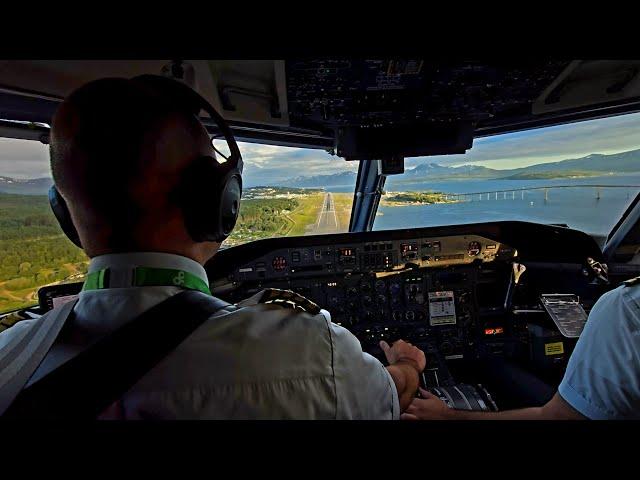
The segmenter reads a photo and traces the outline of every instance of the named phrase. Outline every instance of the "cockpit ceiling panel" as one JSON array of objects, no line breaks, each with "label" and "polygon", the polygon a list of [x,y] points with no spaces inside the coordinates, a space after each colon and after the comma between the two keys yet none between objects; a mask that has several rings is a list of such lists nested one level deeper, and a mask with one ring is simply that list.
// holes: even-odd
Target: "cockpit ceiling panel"
[{"label": "cockpit ceiling panel", "polygon": [[143,60],[137,61],[129,60],[125,61],[113,60],[10,60],[8,61],[0,61],[0,89],[13,89],[52,99],[61,99],[83,84],[96,79],[106,77],[123,77],[128,78],[147,73],[160,73],[164,65],[168,64],[170,60]]},{"label": "cockpit ceiling panel", "polygon": [[[288,126],[288,119],[284,67],[284,61],[272,60],[243,60],[239,61],[221,60],[185,60],[182,64],[184,68],[184,80],[210,101],[228,121],[261,125]],[[15,94],[22,97],[47,101],[60,101],[75,89],[92,80],[107,77],[120,77],[129,78],[143,74],[164,74],[172,62],[168,60],[74,60],[0,61],[0,94]]]},{"label": "cockpit ceiling panel", "polygon": [[[417,58],[355,59],[316,58],[311,59],[261,60],[185,60],[185,79],[213,104],[227,120],[251,137],[252,130],[258,132],[255,141],[265,138],[276,145],[283,135],[315,135],[334,139],[340,128],[412,128],[418,132],[427,123],[457,123],[472,124],[477,136],[597,117],[640,110],[640,60],[515,60],[508,62],[478,60],[466,61],[437,61]],[[47,123],[46,119],[57,103],[74,89],[91,80],[106,77],[131,77],[145,73],[160,74],[171,64],[171,60],[11,60],[0,62],[0,118],[12,120],[28,120]],[[34,102],[44,103],[40,109]],[[277,134],[267,133],[271,127]]]}]

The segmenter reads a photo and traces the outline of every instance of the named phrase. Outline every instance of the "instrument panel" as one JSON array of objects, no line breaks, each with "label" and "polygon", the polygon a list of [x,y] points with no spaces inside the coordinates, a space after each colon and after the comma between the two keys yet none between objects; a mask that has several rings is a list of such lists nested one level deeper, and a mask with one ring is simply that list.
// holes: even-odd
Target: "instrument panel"
[{"label": "instrument panel", "polygon": [[356,272],[396,273],[403,270],[425,267],[444,267],[492,262],[497,259],[508,259],[514,256],[515,250],[498,242],[477,235],[431,237],[401,240],[395,240],[314,246],[302,248],[283,248],[262,256],[237,268],[230,278],[236,282],[268,279],[272,280],[312,275],[321,275]]},{"label": "instrument panel", "polygon": [[[329,244],[277,249],[238,266],[226,279],[211,283],[213,293],[230,301],[238,301],[264,288],[276,288],[296,291],[330,312],[333,322],[348,328],[361,342],[364,349],[374,348],[381,339],[392,341],[399,338],[416,342],[430,342],[447,360],[465,357],[465,351],[477,333],[480,317],[503,309],[511,270],[510,263],[517,252],[510,246],[479,235],[445,235],[445,236]],[[504,287],[478,300],[477,292],[490,285],[500,284]]]},{"label": "instrument panel", "polygon": [[[474,390],[486,405],[492,403],[482,393],[481,383],[491,392],[500,408],[518,408],[546,401],[554,391],[573,344],[559,333],[540,304],[540,295],[546,293],[576,293],[585,308],[602,294],[592,283],[587,267],[588,259],[602,260],[602,254],[595,240],[585,233],[559,226],[515,221],[505,221],[459,225],[265,239],[221,250],[206,266],[213,295],[230,302],[238,302],[265,288],[292,290],[311,300],[330,313],[332,321],[350,330],[359,340],[364,350],[384,362],[384,355],[378,345],[380,340],[392,342],[398,339],[409,341],[426,352],[427,366],[421,377],[421,384],[437,395],[463,391],[462,384],[475,385]],[[549,355],[547,347],[562,342],[565,352]],[[550,388],[539,388],[542,378]],[[521,272],[517,282],[515,271]]]}]

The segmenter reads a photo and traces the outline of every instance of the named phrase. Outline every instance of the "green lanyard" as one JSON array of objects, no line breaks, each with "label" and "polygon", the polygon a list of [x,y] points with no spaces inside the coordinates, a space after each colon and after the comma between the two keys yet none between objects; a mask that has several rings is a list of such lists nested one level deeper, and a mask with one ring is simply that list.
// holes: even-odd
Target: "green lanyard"
[{"label": "green lanyard", "polygon": [[[154,286],[173,286],[186,289],[197,290],[211,296],[211,292],[207,283],[197,276],[191,273],[181,270],[174,269],[156,268],[136,267],[133,271],[132,282],[131,287]],[[96,290],[109,288],[109,268],[104,269],[87,274],[82,290]]]}]

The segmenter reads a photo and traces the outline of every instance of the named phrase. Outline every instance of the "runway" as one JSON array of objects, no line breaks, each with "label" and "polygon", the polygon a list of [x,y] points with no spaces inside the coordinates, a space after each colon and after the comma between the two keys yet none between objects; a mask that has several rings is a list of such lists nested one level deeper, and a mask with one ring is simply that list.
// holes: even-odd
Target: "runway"
[{"label": "runway", "polygon": [[317,234],[334,233],[338,231],[339,227],[335,208],[335,204],[331,193],[326,193],[323,202],[322,208],[311,232],[311,234]]}]

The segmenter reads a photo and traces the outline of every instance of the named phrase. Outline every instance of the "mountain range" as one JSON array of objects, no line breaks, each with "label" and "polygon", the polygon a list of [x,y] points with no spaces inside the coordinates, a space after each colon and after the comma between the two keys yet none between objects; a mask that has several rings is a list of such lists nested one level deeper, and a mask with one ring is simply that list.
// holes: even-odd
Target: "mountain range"
[{"label": "mountain range", "polygon": [[[588,176],[599,176],[612,173],[640,172],[640,149],[608,155],[602,154],[592,154],[579,158],[539,164],[513,169],[494,169],[482,166],[469,164],[456,167],[445,166],[435,163],[421,163],[414,168],[405,170],[405,174],[389,178],[397,184],[427,180],[502,179],[543,179]],[[349,185],[354,185],[356,176],[355,172],[341,172],[331,175],[305,176],[293,178],[281,183],[284,186],[311,187],[331,187]]]},{"label": "mountain range", "polygon": [[51,178],[21,179],[17,179],[9,177],[0,176],[0,192],[4,193],[32,195],[46,195],[49,189],[53,184],[53,180]]},{"label": "mountain range", "polygon": [[[414,168],[405,170],[405,174],[389,178],[394,184],[430,180],[499,179],[543,179],[588,176],[599,176],[612,173],[640,172],[640,149],[607,155],[603,154],[591,154],[584,157],[540,164],[514,169],[494,169],[482,166],[468,164],[456,167],[445,166],[432,162],[419,164]],[[356,172],[344,171],[332,174],[308,176],[300,176],[280,181],[270,182],[274,186],[307,188],[351,186],[356,183]],[[0,176],[0,192],[24,194],[45,194],[53,183],[51,178],[21,179]]]},{"label": "mountain range", "polygon": [[279,182],[274,182],[275,186],[309,188],[323,187],[354,186],[356,179],[356,173],[351,171],[338,172],[340,173],[323,175],[309,176],[300,176]]}]

